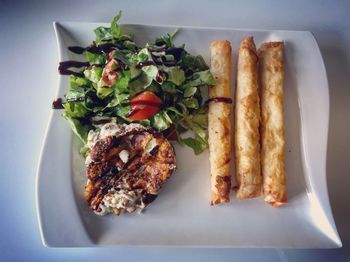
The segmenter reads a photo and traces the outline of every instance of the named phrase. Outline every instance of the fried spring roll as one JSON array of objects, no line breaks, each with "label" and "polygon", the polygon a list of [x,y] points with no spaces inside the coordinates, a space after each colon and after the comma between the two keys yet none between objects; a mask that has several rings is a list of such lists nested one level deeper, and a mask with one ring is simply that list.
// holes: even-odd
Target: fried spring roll
[{"label": "fried spring roll", "polygon": [[261,123],[262,153],[261,158],[263,181],[263,193],[265,201],[275,207],[277,207],[287,203],[287,193],[285,171],[285,149],[284,126],[283,114],[284,94],[283,87],[284,75],[283,52],[284,45],[283,42],[270,42],[263,44],[260,48],[258,53],[259,57],[261,81],[261,107],[262,119]]},{"label": "fried spring roll", "polygon": [[236,89],[235,94],[235,170],[238,189],[236,195],[237,199],[243,199],[257,197],[261,195],[262,180],[260,164],[259,121],[260,123],[260,109],[258,87],[258,59],[255,45],[252,37],[246,37],[241,43],[238,56]]},{"label": "fried spring roll", "polygon": [[230,198],[229,196],[231,187],[230,165],[231,155],[231,131],[230,112],[232,102],[230,92],[231,53],[231,46],[229,41],[223,40],[225,41],[216,41],[212,43],[210,47],[211,51],[211,72],[215,78],[216,82],[215,86],[209,87],[209,103],[208,122],[210,161],[211,181],[211,204],[214,205],[229,202]]}]

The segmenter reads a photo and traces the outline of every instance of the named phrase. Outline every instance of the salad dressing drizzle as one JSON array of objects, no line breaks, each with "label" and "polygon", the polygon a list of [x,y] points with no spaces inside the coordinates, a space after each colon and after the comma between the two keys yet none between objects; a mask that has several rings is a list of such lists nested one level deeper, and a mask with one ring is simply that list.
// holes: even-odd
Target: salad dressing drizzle
[{"label": "salad dressing drizzle", "polygon": [[84,76],[82,72],[76,72],[69,69],[73,67],[78,68],[85,67],[91,65],[87,62],[81,62],[69,60],[68,61],[64,61],[59,63],[59,65],[58,69],[60,74],[63,75],[71,75],[80,76],[80,77]]},{"label": "salad dressing drizzle", "polygon": [[208,99],[205,103],[207,104],[211,102],[217,103],[220,102],[231,104],[233,103],[231,102],[233,102],[231,98],[223,97],[215,97]]},{"label": "salad dressing drizzle", "polygon": [[146,66],[155,65],[156,65],[155,62],[151,61],[143,61],[145,62],[141,62],[136,65],[137,70],[138,69],[141,69]]},{"label": "salad dressing drizzle", "polygon": [[114,44],[110,43],[107,43],[96,46],[97,45],[92,45],[87,47],[73,46],[68,47],[68,49],[72,52],[76,54],[81,54],[85,51],[98,54],[105,53],[107,54],[108,53],[117,48],[116,47]]},{"label": "salad dressing drizzle", "polygon": [[66,102],[64,102],[62,98],[58,98],[52,102],[52,109],[64,109],[63,104],[65,104],[69,102],[82,102],[86,99],[83,97],[78,97],[80,98],[69,99],[68,98]]},{"label": "salad dressing drizzle", "polygon": [[52,109],[64,109],[63,104],[62,98],[58,98],[52,102]]}]

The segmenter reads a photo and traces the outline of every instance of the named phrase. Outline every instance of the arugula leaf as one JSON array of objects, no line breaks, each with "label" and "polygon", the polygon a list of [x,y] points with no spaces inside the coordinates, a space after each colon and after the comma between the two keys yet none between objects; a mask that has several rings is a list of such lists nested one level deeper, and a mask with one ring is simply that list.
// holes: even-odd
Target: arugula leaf
[{"label": "arugula leaf", "polygon": [[167,113],[167,112],[163,110],[154,115],[153,118],[151,120],[152,127],[159,131],[160,132],[165,130],[169,128],[172,123],[172,121],[170,117]]},{"label": "arugula leaf", "polygon": [[192,86],[189,86],[185,89],[184,96],[186,98],[193,96],[197,91],[197,87]]},{"label": "arugula leaf", "polygon": [[177,66],[173,67],[165,67],[163,68],[166,73],[168,74],[167,81],[169,81],[175,84],[175,85],[180,86],[185,80],[185,75],[184,71]]},{"label": "arugula leaf", "polygon": [[144,72],[142,72],[139,77],[130,81],[129,84],[128,88],[131,95],[132,96],[141,91],[145,89],[152,84],[153,78],[148,75]]},{"label": "arugula leaf", "polygon": [[199,108],[199,104],[197,99],[195,98],[186,98],[188,99],[184,99],[183,102],[186,107],[192,109],[197,109]]},{"label": "arugula leaf", "polygon": [[125,105],[127,106],[121,106],[116,108],[116,114],[126,122],[128,123],[131,122],[127,117],[126,114],[127,116],[127,114],[131,109],[130,105]]},{"label": "arugula leaf", "polygon": [[208,125],[208,113],[207,115],[208,108],[206,107],[202,108],[201,108],[193,113],[192,116],[191,120],[195,123],[202,127],[202,128],[206,129]]},{"label": "arugula leaf", "polygon": [[[147,77],[152,79],[155,80],[159,70],[157,66],[155,65],[148,65],[142,67],[141,70],[147,74]],[[139,63],[147,61],[151,61],[153,62],[152,56],[148,49],[149,48],[144,48],[142,49],[141,49],[137,56],[137,63]]]},{"label": "arugula leaf", "polygon": [[136,45],[133,41],[127,40],[125,41],[124,41],[123,45],[129,50],[133,51],[133,50],[137,49],[137,46]]},{"label": "arugula leaf", "polygon": [[171,34],[168,33],[168,34],[164,36],[159,36],[161,37],[156,38],[155,43],[157,45],[165,45],[170,48],[170,47],[174,47],[173,39],[178,33],[180,29],[178,28]]},{"label": "arugula leaf", "polygon": [[179,92],[180,92],[174,83],[168,81],[164,81],[161,86],[162,90],[167,93],[171,94],[175,94]]},{"label": "arugula leaf", "polygon": [[181,142],[185,143],[187,146],[191,147],[196,155],[200,154],[201,153],[208,147],[207,144],[202,141],[201,140],[190,137],[188,138],[181,139]]},{"label": "arugula leaf", "polygon": [[118,21],[120,20],[122,13],[120,10],[119,12],[113,19],[111,23],[111,27],[110,28],[111,34],[113,38],[118,39],[121,35],[121,29],[119,25],[118,26]]},{"label": "arugula leaf", "polygon": [[199,56],[194,56],[187,54],[182,58],[182,64],[188,68],[189,68],[195,72],[199,71],[203,71],[209,69],[202,56],[198,55]]},{"label": "arugula leaf", "polygon": [[204,70],[206,71],[197,72],[192,75],[188,82],[184,85],[186,88],[190,86],[194,86],[209,85],[215,85],[215,80],[210,71],[211,70]]},{"label": "arugula leaf", "polygon": [[96,40],[95,41],[97,45],[99,45],[104,42],[112,40],[113,35],[112,34],[111,29],[107,27],[102,27],[102,26],[95,29],[94,32],[96,36]]}]

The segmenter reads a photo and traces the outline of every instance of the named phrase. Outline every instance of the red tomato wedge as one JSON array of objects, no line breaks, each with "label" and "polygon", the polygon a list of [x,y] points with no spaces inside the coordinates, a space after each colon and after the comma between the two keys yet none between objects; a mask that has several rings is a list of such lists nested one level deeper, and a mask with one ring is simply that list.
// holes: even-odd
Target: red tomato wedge
[{"label": "red tomato wedge", "polygon": [[138,120],[142,120],[147,119],[151,117],[157,113],[161,108],[162,104],[162,100],[152,92],[150,91],[145,91],[135,96],[130,100],[131,110],[128,114],[128,118],[133,121]]}]

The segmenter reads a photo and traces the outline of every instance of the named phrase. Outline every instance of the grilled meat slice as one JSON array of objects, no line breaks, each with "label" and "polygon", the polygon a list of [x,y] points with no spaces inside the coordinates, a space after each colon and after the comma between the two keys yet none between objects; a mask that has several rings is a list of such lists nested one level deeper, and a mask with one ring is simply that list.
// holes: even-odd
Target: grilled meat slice
[{"label": "grilled meat slice", "polygon": [[133,212],[138,208],[142,209],[155,199],[163,184],[167,181],[174,171],[176,167],[176,163],[174,150],[169,141],[160,134],[136,124],[131,127],[123,124],[119,129],[109,123],[107,129],[114,131],[109,134],[105,132],[106,128],[101,130],[104,134],[97,136],[96,142],[92,145],[87,168],[87,172],[88,182],[85,188],[85,198],[88,203],[90,208],[100,215],[113,212],[119,215],[123,209],[129,212]]}]

